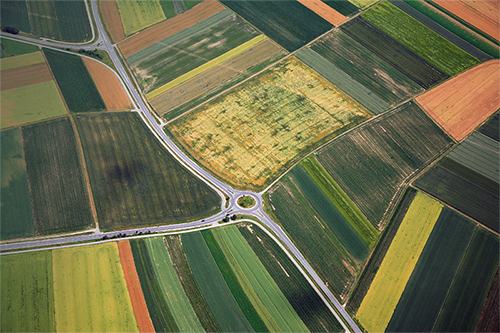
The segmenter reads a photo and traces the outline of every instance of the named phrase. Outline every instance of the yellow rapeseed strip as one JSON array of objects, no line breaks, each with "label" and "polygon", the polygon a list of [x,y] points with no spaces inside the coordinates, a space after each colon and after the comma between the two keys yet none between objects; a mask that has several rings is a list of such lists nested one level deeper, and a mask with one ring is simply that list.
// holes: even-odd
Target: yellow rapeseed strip
[{"label": "yellow rapeseed strip", "polygon": [[418,192],[402,222],[398,231],[359,309],[357,317],[360,322],[368,332],[384,332],[414,268],[429,236],[441,212],[443,205],[427,196]]},{"label": "yellow rapeseed strip", "polygon": [[22,67],[44,62],[44,59],[40,50],[35,52],[16,56],[4,58],[0,59],[0,66],[2,71],[5,70]]},{"label": "yellow rapeseed strip", "polygon": [[378,2],[378,0],[349,0],[349,2],[350,2],[359,8],[364,9]]},{"label": "yellow rapeseed strip", "polygon": [[151,99],[186,81],[205,71],[242,52],[246,50],[260,42],[265,39],[266,39],[266,35],[261,34],[229,51],[216,58],[211,60],[204,64],[186,73],[164,85],[145,95],[147,99]]}]

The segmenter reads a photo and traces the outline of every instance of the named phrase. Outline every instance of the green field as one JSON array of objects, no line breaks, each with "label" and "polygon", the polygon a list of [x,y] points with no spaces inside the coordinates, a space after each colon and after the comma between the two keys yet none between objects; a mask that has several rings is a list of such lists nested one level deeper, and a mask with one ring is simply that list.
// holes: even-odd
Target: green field
[{"label": "green field", "polygon": [[490,118],[486,123],[479,128],[479,132],[485,135],[498,142],[500,138],[499,139],[500,129],[499,131],[500,125],[500,113],[497,111],[495,115]]},{"label": "green field", "polygon": [[65,117],[28,126],[22,128],[22,132],[27,172],[30,187],[36,235],[40,235],[81,230],[94,226],[87,189],[74,130],[69,119]]},{"label": "green field", "polygon": [[399,41],[413,51],[449,75],[452,76],[479,62],[479,60],[473,57],[455,45],[427,27],[389,2],[385,1],[378,4],[366,12],[361,16],[374,24],[386,33]]},{"label": "green field", "polygon": [[[23,43],[9,39],[4,38],[0,38],[0,41],[3,52],[3,57],[13,56],[18,55],[26,54],[35,52],[39,50],[38,46],[31,44]],[[17,1],[5,1],[5,3],[21,3],[23,2]],[[4,2],[2,2],[2,10],[3,8]]]},{"label": "green field", "polygon": [[328,282],[330,288],[341,300],[345,299],[352,285],[357,274],[361,268],[361,263],[351,256],[329,227],[299,191],[289,176],[285,176],[268,191],[269,204],[279,223],[323,280]]},{"label": "green field", "polygon": [[353,4],[347,0],[322,0],[322,2],[326,3],[326,4],[340,13],[345,16],[349,16],[353,15],[359,11],[358,7]]},{"label": "green field", "polygon": [[413,102],[409,102],[363,126],[359,127],[322,148],[315,155],[320,163],[351,199],[372,224],[380,230],[389,214],[387,210],[393,200],[397,200],[400,193],[399,189],[414,172],[442,153],[452,142],[436,124]]},{"label": "green field", "polygon": [[184,290],[197,316],[206,332],[222,332],[212,313],[194,277],[182,245],[181,235],[165,236],[164,241],[174,268]]},{"label": "green field", "polygon": [[4,26],[14,27],[24,32],[30,32],[31,28],[26,1],[0,1],[0,17],[2,29]]},{"label": "green field", "polygon": [[31,65],[33,64],[37,64],[45,62],[43,55],[40,51],[36,50],[35,52],[27,53],[13,57],[9,57],[2,60],[0,64],[1,66],[1,70],[3,71],[11,69],[18,68]]},{"label": "green field", "polygon": [[313,155],[312,155],[302,161],[300,165],[305,169],[311,178],[334,205],[337,209],[367,245],[371,249],[374,247],[379,235],[377,231],[340,187],[319,163]]},{"label": "green field", "polygon": [[122,23],[126,37],[132,34],[166,19],[166,18],[159,0],[116,0]]},{"label": "green field", "polygon": [[387,327],[387,332],[431,332],[460,264],[474,232],[476,225],[467,218],[448,208],[444,207],[424,248]]},{"label": "green field", "polygon": [[169,255],[162,237],[149,238],[144,239],[154,272],[154,276],[158,283],[168,307],[175,320],[180,332],[200,332],[204,330],[193,309],[184,291],[170,259]]},{"label": "green field", "polygon": [[44,53],[51,68],[54,76],[64,97],[70,111],[76,112],[95,111],[105,110],[105,104],[83,61],[79,56],[67,53],[60,52],[49,49],[44,49]]},{"label": "green field", "polygon": [[248,0],[236,1],[231,1],[225,0],[221,2],[253,25],[267,36],[275,41],[289,51],[293,51],[303,46],[309,42],[332,28],[331,24],[297,1],[252,1]]},{"label": "green field", "polygon": [[252,224],[238,224],[239,230],[287,299],[309,330],[311,332],[345,332],[340,323],[337,321],[323,301],[298,269],[276,242],[272,239],[260,228]]},{"label": "green field", "polygon": [[61,40],[61,33],[58,21],[54,0],[43,1],[31,0],[26,0],[28,7],[29,15],[31,26],[31,33],[35,35],[57,40]]},{"label": "green field", "polygon": [[88,15],[86,9],[85,0],[59,1],[55,0],[54,3],[57,15],[57,20],[60,30],[62,40],[68,42],[78,42],[89,41],[92,37],[92,33]]},{"label": "green field", "polygon": [[155,329],[158,332],[180,332],[179,328],[166,301],[155,272],[146,243],[149,240],[141,239],[131,239],[130,243],[135,265],[149,313],[151,319]]},{"label": "green field", "polygon": [[311,45],[311,49],[316,52],[350,76],[365,87],[379,96],[389,104],[394,105],[422,91],[421,87],[399,71],[380,58],[378,56],[344,33],[340,29],[336,29]]},{"label": "green field", "polygon": [[90,115],[80,115],[75,118],[81,139],[98,216],[100,227],[104,229],[122,228],[131,226],[173,223],[196,219],[212,214],[220,208],[220,198],[215,191],[179,164],[166,150],[146,126],[137,113],[105,113]]},{"label": "green field", "polygon": [[359,43],[378,57],[386,62],[407,77],[425,89],[446,79],[448,75],[387,34],[360,16],[359,16],[342,25],[340,29],[350,37]]},{"label": "green field", "polygon": [[206,300],[214,316],[222,331],[235,332],[253,332],[252,327],[239,307],[225,281],[211,253],[200,232],[194,232],[181,235],[182,243],[195,280]]},{"label": "green field", "polygon": [[31,237],[35,236],[33,217],[24,153],[21,131],[18,127],[0,132],[1,182],[0,239],[3,240],[19,238]]},{"label": "green field", "polygon": [[452,285],[437,322],[432,331],[439,332],[469,332],[473,331],[479,318],[486,295],[492,283],[493,278],[499,267],[499,236],[479,227],[478,227]]},{"label": "green field", "polygon": [[53,279],[52,255],[51,251],[39,251],[30,253],[7,255],[2,255],[0,262],[0,280],[1,278],[0,291],[1,308],[0,315],[0,328],[2,332],[54,332],[55,328],[54,296]]},{"label": "green field", "polygon": [[378,0],[349,0],[349,2],[350,2],[357,6],[358,8],[365,9],[374,4],[378,2]]}]

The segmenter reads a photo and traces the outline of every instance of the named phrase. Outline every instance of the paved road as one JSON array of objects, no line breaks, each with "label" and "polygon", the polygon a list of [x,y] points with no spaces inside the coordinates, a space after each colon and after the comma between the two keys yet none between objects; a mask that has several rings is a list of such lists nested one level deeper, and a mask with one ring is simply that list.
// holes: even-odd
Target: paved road
[{"label": "paved road", "polygon": [[[190,170],[220,194],[222,200],[221,211],[217,214],[202,220],[179,224],[125,230],[125,231],[89,234],[22,242],[0,244],[0,251],[11,250],[18,250],[43,246],[52,246],[77,242],[98,240],[105,236],[110,237],[120,234],[132,235],[149,232],[158,233],[214,225],[228,214],[246,214],[258,217],[281,241],[280,245],[287,253],[292,252],[292,261],[296,259],[334,306],[350,327],[350,330],[339,317],[337,313],[330,308],[346,331],[360,332],[360,330],[348,314],[300,252],[284,232],[263,210],[262,193],[256,193],[249,191],[239,191],[224,183],[207,172],[183,153],[164,132],[161,125],[157,123],[155,118],[150,112],[140,94],[134,87],[114,48],[106,34],[98,13],[97,0],[92,0],[91,4],[93,17],[97,27],[97,39],[91,43],[84,45],[77,45],[77,47],[89,50],[100,49],[107,51],[120,76],[132,95],[135,106],[135,110],[143,116],[147,125],[167,149],[179,162]],[[19,39],[46,46],[63,48],[76,46],[45,40],[38,40],[20,36],[14,36]],[[256,201],[256,205],[248,209],[243,209],[237,205],[237,198],[243,195],[252,196]],[[225,209],[226,196],[230,197],[228,207]],[[323,294],[312,284],[319,294],[325,300]],[[13,35],[1,33],[12,38]]]}]

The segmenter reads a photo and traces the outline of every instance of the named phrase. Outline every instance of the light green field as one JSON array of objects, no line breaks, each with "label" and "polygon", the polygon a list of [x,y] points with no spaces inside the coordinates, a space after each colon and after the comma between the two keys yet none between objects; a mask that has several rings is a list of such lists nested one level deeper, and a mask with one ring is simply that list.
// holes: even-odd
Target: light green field
[{"label": "light green field", "polygon": [[113,242],[97,245],[76,247],[53,250],[52,256],[53,264],[54,296],[56,331],[61,332],[138,332],[137,325],[120,260],[117,243]]},{"label": "light green field", "polygon": [[64,115],[67,113],[65,106],[60,96],[54,81],[45,82],[4,91],[2,91],[2,103],[0,124],[0,128],[4,128],[14,126],[19,126],[23,124],[53,117]]},{"label": "light green field", "polygon": [[166,19],[162,8],[160,4],[159,0],[116,0],[124,31],[126,36],[130,35],[141,30]]},{"label": "light green field", "polygon": [[[276,329],[276,324],[278,327],[278,331],[287,332],[307,332],[307,328],[290,304],[265,268],[236,227],[235,225],[222,228],[217,228],[213,229],[213,234],[220,246],[233,269],[245,292],[249,289],[254,291],[258,299],[265,308],[269,314],[262,318],[266,324],[271,324],[272,329]],[[254,306],[258,305],[255,298],[249,298]]]},{"label": "light green field", "polygon": [[423,249],[432,230],[444,206],[419,191],[409,208],[375,277],[357,313],[357,318],[366,330],[370,332],[384,332],[389,322]]},{"label": "light green field", "polygon": [[175,271],[162,237],[151,238],[145,239],[152,265],[163,294],[171,312],[174,316],[177,325],[181,332],[202,332],[204,329],[195,313]]},{"label": "light green field", "polygon": [[380,0],[349,0],[349,2],[350,2],[359,8],[363,9],[367,8],[372,5],[378,2]]},{"label": "light green field", "polygon": [[22,67],[34,64],[41,63],[45,61],[41,52],[42,51],[38,51],[30,53],[1,59],[0,62],[1,71],[16,68]]}]

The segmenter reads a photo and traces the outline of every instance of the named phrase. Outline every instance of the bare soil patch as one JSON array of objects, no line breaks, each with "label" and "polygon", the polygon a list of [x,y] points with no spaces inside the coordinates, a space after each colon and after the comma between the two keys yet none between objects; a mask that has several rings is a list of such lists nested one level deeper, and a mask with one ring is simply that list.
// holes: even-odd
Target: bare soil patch
[{"label": "bare soil patch", "polygon": [[47,66],[45,62],[31,65],[2,71],[1,76],[1,91],[17,88],[39,83],[46,82],[52,80],[52,78]]},{"label": "bare soil patch", "polygon": [[120,16],[117,5],[115,0],[101,0],[98,4],[103,23],[107,30],[113,42],[117,42],[125,38],[125,36]]},{"label": "bare soil patch", "polygon": [[416,98],[416,101],[427,111],[429,115],[449,133],[457,141],[461,140],[498,109],[500,105],[500,61],[496,59],[487,62],[468,70],[465,72],[430,90],[424,94]]},{"label": "bare soil patch", "polygon": [[297,0],[302,4],[314,12],[333,25],[337,26],[347,20],[347,17],[346,17],[329,6],[325,3],[319,0]]}]

